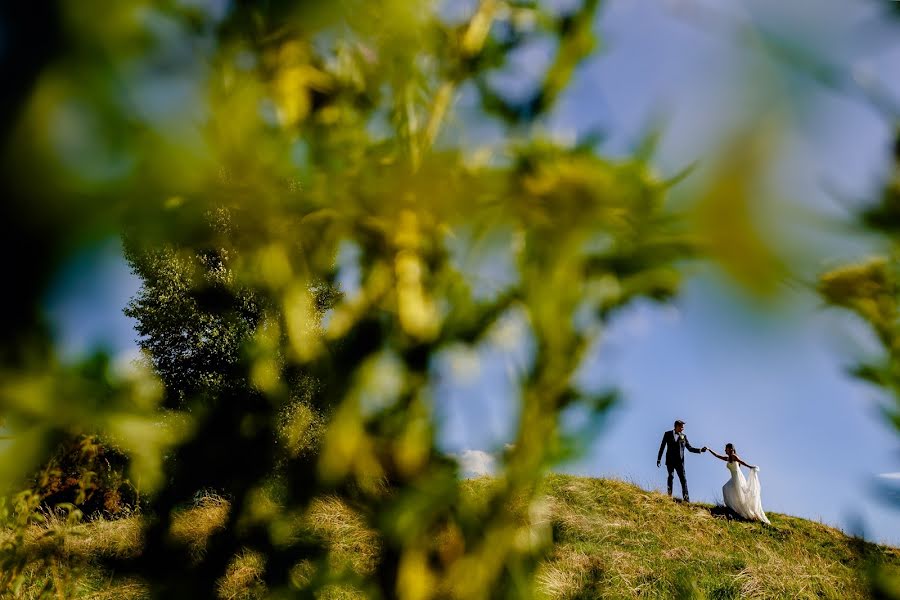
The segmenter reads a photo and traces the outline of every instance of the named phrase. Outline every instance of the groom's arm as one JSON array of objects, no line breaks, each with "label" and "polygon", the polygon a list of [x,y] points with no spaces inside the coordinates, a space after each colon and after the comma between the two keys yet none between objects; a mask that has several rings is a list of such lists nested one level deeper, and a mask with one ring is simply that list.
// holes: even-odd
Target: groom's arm
[{"label": "groom's arm", "polygon": [[657,466],[659,466],[661,459],[666,443],[666,434],[664,433],[659,449],[658,454],[657,462]]},{"label": "groom's arm", "polygon": [[701,453],[701,449],[696,448],[690,445],[690,444],[688,439],[686,435],[684,439],[685,441],[685,446],[690,452],[695,453]]}]

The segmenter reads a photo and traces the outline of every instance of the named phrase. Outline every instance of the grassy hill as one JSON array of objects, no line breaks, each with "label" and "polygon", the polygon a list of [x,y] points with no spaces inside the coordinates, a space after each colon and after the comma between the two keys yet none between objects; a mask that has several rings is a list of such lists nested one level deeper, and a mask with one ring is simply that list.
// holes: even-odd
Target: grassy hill
[{"label": "grassy hill", "polygon": [[[554,475],[546,483],[546,516],[556,544],[538,572],[539,587],[547,598],[824,598],[847,599],[870,597],[866,571],[878,565],[882,576],[900,577],[900,550],[868,543],[821,524],[798,518],[769,513],[772,527],[732,519],[719,507],[703,504],[686,505],[622,481]],[[28,532],[26,549],[50,560],[32,569],[17,596],[30,597],[46,585],[60,591],[60,597],[107,598],[142,598],[146,594],[140,581],[115,582],[96,565],[99,557],[137,553],[140,547],[141,517],[70,525],[57,521]],[[331,561],[359,572],[371,571],[377,560],[377,540],[347,508],[335,499],[322,499],[313,506],[308,522],[332,542]],[[202,552],[207,536],[223,523],[229,504],[217,498],[208,498],[176,518],[171,535],[191,543],[197,553]],[[249,598],[265,596],[259,577],[262,558],[249,552],[236,557],[218,592],[222,598]],[[477,501],[493,483],[489,477],[466,482],[472,500]],[[352,590],[335,587],[324,595],[331,598],[359,598]]]},{"label": "grassy hill", "polygon": [[706,597],[711,598],[862,598],[870,596],[862,572],[874,561],[896,570],[900,564],[900,551],[850,538],[837,529],[799,518],[767,512],[773,526],[731,519],[723,508],[705,504],[682,504],[660,495],[621,481],[553,476],[549,484],[553,505],[553,525],[558,542],[540,577],[549,595],[558,598]]}]

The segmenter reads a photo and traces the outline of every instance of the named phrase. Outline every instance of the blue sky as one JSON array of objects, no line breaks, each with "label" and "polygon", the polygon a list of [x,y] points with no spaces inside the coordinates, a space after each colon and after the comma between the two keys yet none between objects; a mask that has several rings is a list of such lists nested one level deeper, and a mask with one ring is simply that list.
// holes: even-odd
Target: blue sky
[{"label": "blue sky", "polygon": [[[583,68],[550,126],[563,137],[596,128],[606,131],[605,151],[627,154],[653,120],[664,117],[665,133],[655,162],[664,173],[673,173],[696,158],[708,156],[727,135],[778,118],[782,150],[766,183],[771,208],[787,218],[778,224],[783,248],[806,278],[830,265],[871,252],[876,244],[839,228],[806,229],[811,211],[822,219],[845,218],[876,191],[887,172],[892,125],[869,99],[900,96],[900,47],[873,9],[875,3],[838,1],[756,2],[751,3],[622,0],[608,3],[598,25],[606,50]],[[585,457],[565,469],[578,474],[615,476],[664,490],[665,473],[654,466],[659,439],[675,418],[685,419],[692,443],[719,448],[732,441],[747,460],[760,465],[765,507],[857,530],[861,523],[869,537],[900,545],[900,513],[880,504],[870,491],[878,475],[898,471],[898,439],[878,413],[879,392],[846,376],[847,367],[878,350],[864,326],[848,315],[825,309],[803,285],[789,286],[776,304],[757,307],[709,267],[693,273],[674,308],[640,303],[618,316],[585,369],[585,382],[618,384],[625,398]],[[495,451],[509,439],[512,407],[501,400],[510,383],[505,369],[487,361],[478,378],[448,393],[447,446],[459,452],[476,448]],[[735,43],[734,31],[744,29],[776,37],[786,31],[800,48],[853,76],[846,89],[838,91],[797,73],[749,42]],[[722,463],[708,456],[691,456],[687,467],[693,499],[715,502],[728,475]]]},{"label": "blue sky", "polygon": [[[746,460],[760,465],[764,507],[853,529],[861,518],[869,537],[900,545],[900,513],[881,505],[869,489],[878,474],[900,471],[898,440],[878,414],[879,392],[845,376],[846,367],[877,348],[863,326],[848,315],[824,309],[802,285],[788,288],[778,302],[763,308],[742,295],[711,267],[694,268],[675,306],[638,303],[618,315],[581,373],[585,386],[618,385],[624,398],[583,458],[565,467],[572,473],[630,479],[648,488],[664,489],[665,471],[654,466],[659,439],[675,418],[685,419],[691,443],[719,448],[732,441]],[[774,209],[788,215],[810,209],[825,216],[846,217],[859,200],[873,194],[887,170],[886,149],[890,141],[891,125],[863,96],[900,96],[900,79],[886,75],[900,72],[900,43],[883,42],[885,26],[871,16],[874,3],[839,0],[754,1],[749,3],[678,0],[610,0],[597,23],[604,50],[578,72],[576,82],[546,126],[556,135],[567,137],[599,128],[607,134],[602,149],[613,154],[626,155],[654,119],[664,118],[665,133],[655,163],[663,173],[671,173],[714,150],[726,135],[776,115],[783,137],[782,153],[767,183]],[[511,318],[475,362],[465,353],[451,353],[439,367],[452,376],[438,391],[445,449],[486,463],[511,437],[515,414],[509,401],[515,364],[524,360],[523,349],[513,350],[522,325]],[[79,354],[99,345],[126,360],[135,353],[134,330],[120,310],[139,287],[123,261],[117,241],[102,241],[66,264],[47,294],[47,312],[67,353]],[[790,32],[792,41],[853,75],[851,93],[837,92],[796,74],[760,50],[751,36],[736,44],[734,31]],[[779,224],[786,251],[809,273],[872,250],[873,242],[840,232],[812,233],[798,220]],[[690,455],[687,468],[693,500],[716,501],[728,475],[723,463],[708,456]]]}]

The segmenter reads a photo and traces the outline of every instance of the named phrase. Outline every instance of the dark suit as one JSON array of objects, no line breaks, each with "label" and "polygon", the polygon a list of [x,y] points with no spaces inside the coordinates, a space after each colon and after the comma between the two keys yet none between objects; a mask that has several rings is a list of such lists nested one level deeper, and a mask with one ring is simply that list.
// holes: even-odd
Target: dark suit
[{"label": "dark suit", "polygon": [[686,449],[691,452],[696,453],[701,453],[700,449],[691,446],[687,438],[682,432],[677,440],[673,429],[664,433],[659,450],[657,462],[659,465],[664,449],[666,453],[666,459],[665,463],[668,471],[667,484],[668,495],[671,495],[673,486],[673,471],[678,474],[684,500],[689,502],[689,494],[684,467],[684,450]]}]

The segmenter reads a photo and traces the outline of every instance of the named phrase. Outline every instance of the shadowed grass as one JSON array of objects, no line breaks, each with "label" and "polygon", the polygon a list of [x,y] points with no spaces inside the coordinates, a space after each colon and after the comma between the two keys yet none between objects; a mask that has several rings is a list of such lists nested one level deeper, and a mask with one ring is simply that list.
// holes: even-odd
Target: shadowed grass
[{"label": "shadowed grass", "polygon": [[[887,572],[900,572],[900,551],[849,537],[836,529],[803,519],[770,513],[772,526],[732,518],[720,507],[704,504],[683,504],[622,481],[553,475],[544,482],[547,511],[542,516],[552,531],[553,547],[537,573],[539,595],[552,599],[699,598],[718,600],[745,598],[823,598],[846,599],[870,597],[865,572],[875,564]],[[29,531],[25,549],[47,557],[44,567],[28,575],[26,588],[36,591],[48,585],[70,598],[145,598],[145,588],[136,580],[114,580],[95,565],[101,557],[130,555],[141,551],[141,520],[137,516],[126,519],[70,525],[59,519]],[[336,497],[317,498],[303,522],[329,542],[328,565],[335,572],[370,574],[376,566],[379,548],[375,534],[364,526],[362,519]],[[223,525],[230,507],[222,498],[206,497],[174,518],[171,533],[200,556],[210,535]],[[219,584],[218,596],[227,599],[259,598],[267,595],[262,580],[264,556],[246,550],[235,557]],[[474,507],[483,502],[494,480],[483,478],[467,482],[463,502]],[[322,590],[318,597],[333,599],[364,598],[361,592],[337,583]],[[441,556],[457,556],[453,535],[437,539]]]}]

